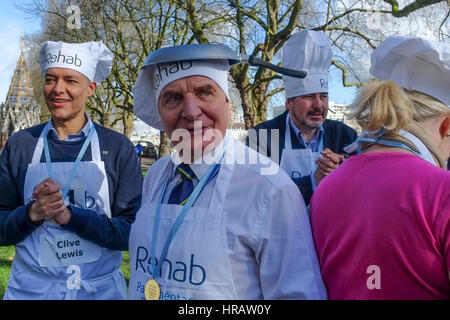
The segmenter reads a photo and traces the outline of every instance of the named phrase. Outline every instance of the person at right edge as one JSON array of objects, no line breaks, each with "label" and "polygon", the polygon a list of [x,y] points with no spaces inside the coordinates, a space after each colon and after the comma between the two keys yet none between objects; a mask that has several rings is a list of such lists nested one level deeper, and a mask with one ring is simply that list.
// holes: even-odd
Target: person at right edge
[{"label": "person at right edge", "polygon": [[322,274],[330,299],[450,299],[450,173],[445,169],[450,153],[450,44],[418,38],[397,36],[388,38],[372,52],[370,73],[382,81],[367,83],[351,106],[350,118],[356,119],[364,131],[354,144],[345,149],[350,152],[360,150],[359,154],[351,157],[320,184],[312,197],[310,214],[314,238]]},{"label": "person at right edge", "polygon": [[[342,148],[353,142],[357,137],[356,131],[342,122],[326,119],[328,111],[328,72],[333,56],[329,39],[324,33],[311,30],[303,30],[292,35],[283,47],[283,67],[298,70],[303,70],[307,72],[306,78],[298,78],[283,76],[283,80],[286,94],[286,111],[277,117],[253,127],[256,134],[254,139],[250,138],[250,133],[247,143],[252,148],[269,157],[288,173],[301,192],[307,206],[310,202],[311,196],[319,183],[343,162],[345,153]],[[272,146],[272,140],[277,144],[276,146]]]}]

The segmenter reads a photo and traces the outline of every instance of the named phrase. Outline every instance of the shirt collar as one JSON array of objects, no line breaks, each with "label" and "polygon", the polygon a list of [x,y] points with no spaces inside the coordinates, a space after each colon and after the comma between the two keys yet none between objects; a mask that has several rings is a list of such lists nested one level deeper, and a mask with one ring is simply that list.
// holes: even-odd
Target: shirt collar
[{"label": "shirt collar", "polygon": [[292,120],[289,113],[288,112],[289,121],[290,125],[293,129],[300,142],[307,146],[311,144],[314,144],[322,137],[324,130],[322,125],[320,126],[310,141],[311,142],[306,143],[303,138],[301,131],[300,131]]},{"label": "shirt collar", "polygon": [[[85,125],[78,133],[71,135],[67,136],[65,141],[78,141],[88,136],[91,125],[91,121],[92,122],[90,118],[86,116],[87,120],[86,124]],[[49,129],[48,133],[54,135],[57,139],[61,141],[53,124],[53,120],[50,120]]]},{"label": "shirt collar", "polygon": [[[202,176],[206,173],[211,164],[214,162],[219,163],[220,159],[223,157],[224,153],[218,151],[222,150],[223,148],[227,146],[230,134],[227,129],[224,139],[213,149],[217,151],[213,154],[211,159],[208,159],[208,163],[203,162],[201,163],[197,163],[189,164],[189,166],[196,175],[196,179],[200,180]],[[174,178],[176,174],[177,163],[181,163],[180,157],[177,152],[172,155],[172,160],[174,164],[172,171],[172,178]],[[209,160],[214,160],[212,162]]]}]

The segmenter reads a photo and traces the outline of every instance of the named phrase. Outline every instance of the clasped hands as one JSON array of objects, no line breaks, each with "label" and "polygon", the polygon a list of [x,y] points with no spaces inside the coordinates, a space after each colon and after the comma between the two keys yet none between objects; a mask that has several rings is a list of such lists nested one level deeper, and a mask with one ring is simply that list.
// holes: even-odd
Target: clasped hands
[{"label": "clasped hands", "polygon": [[71,212],[64,203],[63,195],[58,184],[56,184],[52,179],[48,178],[35,186],[31,199],[37,199],[31,206],[28,213],[30,220],[34,223],[38,223],[44,220],[52,219],[60,225],[64,225],[68,223],[71,217]]},{"label": "clasped hands", "polygon": [[344,156],[333,152],[328,148],[327,148],[320,153],[324,156],[320,157],[316,160],[317,167],[314,173],[314,178],[317,184],[324,178],[341,164],[344,160]]}]

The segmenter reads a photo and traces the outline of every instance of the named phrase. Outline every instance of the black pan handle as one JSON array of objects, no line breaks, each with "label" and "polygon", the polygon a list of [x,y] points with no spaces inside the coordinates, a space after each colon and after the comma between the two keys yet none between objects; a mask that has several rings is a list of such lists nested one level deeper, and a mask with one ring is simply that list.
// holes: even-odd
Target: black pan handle
[{"label": "black pan handle", "polygon": [[278,73],[280,73],[284,75],[299,78],[305,78],[307,74],[307,72],[298,70],[296,70],[280,67],[258,58],[251,55],[249,56],[240,57],[242,62],[247,61],[250,65],[255,66],[260,66],[268,68]]}]

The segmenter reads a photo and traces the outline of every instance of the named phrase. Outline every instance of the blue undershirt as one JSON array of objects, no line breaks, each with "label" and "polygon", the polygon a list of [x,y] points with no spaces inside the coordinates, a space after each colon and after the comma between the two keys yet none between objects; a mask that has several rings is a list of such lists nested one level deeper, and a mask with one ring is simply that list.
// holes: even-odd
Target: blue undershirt
[{"label": "blue undershirt", "polygon": [[[323,137],[324,131],[323,126],[320,126],[313,136],[309,142],[307,142],[304,140],[301,132],[294,123],[289,114],[289,121],[290,125],[293,129],[300,143],[307,148],[312,150],[312,152],[319,152],[323,150],[319,150],[320,142]],[[311,183],[312,187],[312,190],[315,191],[317,187],[317,184],[314,177],[314,171],[310,176]]]},{"label": "blue undershirt", "polygon": [[306,147],[312,150],[312,152],[319,152],[318,148],[319,148],[320,143],[320,139],[322,139],[324,131],[323,127],[321,125],[318,129],[313,136],[309,142],[307,142],[304,140],[301,132],[297,127],[292,120],[292,119],[289,115],[289,121],[290,125],[293,129],[300,143]]}]

